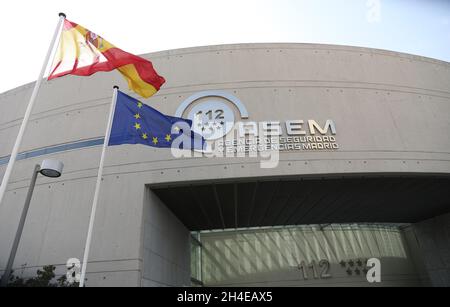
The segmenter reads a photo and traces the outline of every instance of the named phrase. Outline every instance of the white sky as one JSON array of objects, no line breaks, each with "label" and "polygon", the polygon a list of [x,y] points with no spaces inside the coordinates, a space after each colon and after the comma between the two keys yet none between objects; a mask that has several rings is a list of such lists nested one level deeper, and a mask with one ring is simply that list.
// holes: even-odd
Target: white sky
[{"label": "white sky", "polygon": [[112,0],[108,1],[64,0],[14,0],[1,2],[0,25],[2,36],[0,52],[0,93],[35,80],[39,72],[60,12],[66,13],[68,19],[84,26],[124,50],[136,54],[194,46],[233,43],[266,42],[304,42],[364,46],[406,52],[450,61],[450,0],[157,0]]}]

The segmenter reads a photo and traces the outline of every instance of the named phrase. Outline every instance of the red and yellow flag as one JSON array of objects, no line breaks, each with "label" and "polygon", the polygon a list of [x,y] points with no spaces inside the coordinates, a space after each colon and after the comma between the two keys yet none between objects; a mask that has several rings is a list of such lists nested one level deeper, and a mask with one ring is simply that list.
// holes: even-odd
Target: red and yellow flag
[{"label": "red and yellow flag", "polygon": [[164,78],[158,75],[151,62],[145,59],[126,52],[116,47],[105,40],[103,38],[81,26],[66,19],[64,25],[52,69],[48,80],[64,76],[69,74],[81,76],[89,76],[100,71],[106,72],[116,69],[121,73],[128,82],[129,88],[141,96],[147,98],[155,94],[165,82]]}]

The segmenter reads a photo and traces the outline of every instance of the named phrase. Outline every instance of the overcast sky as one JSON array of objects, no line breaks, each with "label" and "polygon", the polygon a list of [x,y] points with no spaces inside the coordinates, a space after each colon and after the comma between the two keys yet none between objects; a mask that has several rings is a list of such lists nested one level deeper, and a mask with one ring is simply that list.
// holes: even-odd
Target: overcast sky
[{"label": "overcast sky", "polygon": [[80,24],[103,37],[123,50],[137,54],[177,48],[218,44],[260,42],[290,42],[323,43],[372,47],[416,54],[450,61],[450,0],[157,0],[115,0],[105,1],[83,0],[15,0],[2,2],[0,14],[0,27],[2,31],[0,65],[2,72],[0,79],[0,93],[35,80],[38,75],[60,12],[66,13],[68,19]]}]

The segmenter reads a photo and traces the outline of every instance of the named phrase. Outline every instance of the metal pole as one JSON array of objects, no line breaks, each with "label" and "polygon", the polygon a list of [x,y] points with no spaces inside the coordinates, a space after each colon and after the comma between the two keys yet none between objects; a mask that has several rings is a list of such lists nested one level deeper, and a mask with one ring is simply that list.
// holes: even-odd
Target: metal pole
[{"label": "metal pole", "polygon": [[1,280],[1,286],[6,287],[8,283],[10,277],[16,254],[19,244],[20,240],[23,230],[26,218],[30,204],[35,185],[40,169],[40,165],[38,163],[34,169],[28,192],[25,203],[22,213],[17,231],[15,237],[6,268]]},{"label": "metal pole", "polygon": [[109,143],[110,135],[114,116],[118,90],[119,88],[118,86],[114,86],[113,89],[112,103],[111,103],[108,122],[106,130],[104,142],[101,156],[96,185],[92,208],[90,218],[89,225],[86,242],[83,259],[81,275],[80,280],[79,287],[84,287],[86,271],[92,235],[93,228],[98,201],[101,182],[103,171],[106,149]]},{"label": "metal pole", "polygon": [[18,152],[31,114],[46,70],[52,52],[58,35],[60,31],[63,22],[66,16],[62,13],[60,13],[59,16],[60,17],[56,28],[50,45],[38,78],[36,82],[21,125],[11,154],[9,160],[0,188],[0,204],[2,203],[6,190]]}]

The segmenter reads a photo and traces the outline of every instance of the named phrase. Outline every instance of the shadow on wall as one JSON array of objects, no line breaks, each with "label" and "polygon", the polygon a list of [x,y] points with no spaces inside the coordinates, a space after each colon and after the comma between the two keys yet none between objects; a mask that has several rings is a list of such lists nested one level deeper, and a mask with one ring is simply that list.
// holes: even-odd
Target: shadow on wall
[{"label": "shadow on wall", "polygon": [[[319,226],[307,226],[230,231],[201,233],[200,239],[203,246],[201,258],[202,282],[207,286],[306,286],[310,285],[361,286],[368,285],[391,286],[420,286],[421,284],[414,265],[404,245],[403,233],[398,226],[390,225],[330,225],[323,229]],[[381,262],[381,284],[369,284],[366,277],[368,271],[367,262],[371,258],[378,258]]]}]

